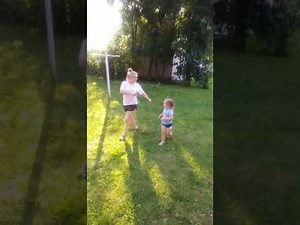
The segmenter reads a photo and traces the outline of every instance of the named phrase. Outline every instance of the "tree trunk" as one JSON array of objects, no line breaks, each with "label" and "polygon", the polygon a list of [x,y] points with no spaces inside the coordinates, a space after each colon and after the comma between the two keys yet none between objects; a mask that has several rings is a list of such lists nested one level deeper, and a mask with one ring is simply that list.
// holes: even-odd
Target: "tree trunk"
[{"label": "tree trunk", "polygon": [[163,63],[162,66],[162,70],[161,79],[164,79],[164,74],[165,76],[164,72],[165,74],[165,63]]},{"label": "tree trunk", "polygon": [[233,9],[235,24],[235,28],[233,36],[233,40],[232,45],[233,43],[233,49],[235,49],[238,51],[245,51],[246,47],[247,31],[247,21],[246,23],[248,10],[249,5],[249,1],[247,0],[238,0],[233,3]]},{"label": "tree trunk", "polygon": [[132,40],[131,47],[131,53],[133,57],[135,56],[136,52],[136,42],[137,30],[137,26],[134,20],[134,18],[132,22],[131,33],[131,42]]},{"label": "tree trunk", "polygon": [[158,82],[159,81],[158,66],[158,60],[156,56],[154,60],[155,68],[155,81]]},{"label": "tree trunk", "polygon": [[154,60],[153,57],[151,57],[150,60],[148,68],[148,72],[147,75],[148,79],[152,79],[153,75],[152,77],[153,63]]}]

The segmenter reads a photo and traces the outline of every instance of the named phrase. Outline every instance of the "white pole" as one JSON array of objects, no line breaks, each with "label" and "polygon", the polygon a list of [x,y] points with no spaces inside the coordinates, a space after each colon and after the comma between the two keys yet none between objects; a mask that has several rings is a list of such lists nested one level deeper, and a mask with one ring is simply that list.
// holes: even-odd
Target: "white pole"
[{"label": "white pole", "polygon": [[107,52],[106,51],[105,58],[106,73],[107,81],[108,97],[110,100],[111,96],[110,81],[109,69],[108,58]]},{"label": "white pole", "polygon": [[51,0],[45,0],[46,21],[47,25],[47,30],[48,48],[49,58],[51,74],[52,75],[54,80],[58,79],[57,78],[56,65],[55,54],[54,37],[53,26],[52,11]]},{"label": "white pole", "polygon": [[102,57],[104,56],[105,60],[106,75],[107,81],[108,99],[109,98],[110,100],[111,96],[110,80],[109,67],[109,63],[108,59],[111,58],[118,58],[121,56],[119,55],[111,55],[107,54],[107,50],[105,54],[96,54],[96,58],[97,56]]}]

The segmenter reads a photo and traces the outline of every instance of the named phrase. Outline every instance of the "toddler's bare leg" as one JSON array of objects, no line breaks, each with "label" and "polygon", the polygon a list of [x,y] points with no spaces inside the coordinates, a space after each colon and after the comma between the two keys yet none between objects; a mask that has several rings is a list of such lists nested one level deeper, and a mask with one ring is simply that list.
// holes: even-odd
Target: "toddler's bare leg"
[{"label": "toddler's bare leg", "polygon": [[173,131],[171,126],[169,129],[168,127],[168,134],[169,138],[171,138],[172,140],[173,136]]},{"label": "toddler's bare leg", "polygon": [[165,143],[166,131],[166,126],[165,128],[162,124],[161,126],[161,140],[159,144],[159,145],[163,145]]}]

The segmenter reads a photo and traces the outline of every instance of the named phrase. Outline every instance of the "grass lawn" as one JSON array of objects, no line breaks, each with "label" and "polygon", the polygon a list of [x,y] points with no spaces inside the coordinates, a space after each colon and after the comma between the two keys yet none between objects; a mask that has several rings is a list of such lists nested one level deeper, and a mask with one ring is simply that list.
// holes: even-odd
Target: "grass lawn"
[{"label": "grass lawn", "polygon": [[[112,81],[111,85],[112,91],[112,98],[109,103],[107,99],[106,81],[94,76],[88,76],[87,86],[88,102],[87,112],[88,116],[87,150],[88,164],[88,224],[212,224],[213,207],[212,202],[213,159],[212,126],[212,89],[203,90],[172,85],[157,84],[139,81],[143,88],[154,101],[150,104],[143,98],[139,98],[138,117],[139,130],[137,134],[130,132],[125,142],[119,141],[123,126],[123,118],[124,114],[121,101],[122,97],[119,91],[120,81]],[[162,109],[162,101],[167,96],[171,96],[175,102],[174,139],[168,140],[164,146],[159,146],[160,134],[160,121],[158,117]]]},{"label": "grass lawn", "polygon": [[[54,91],[50,92],[48,57],[46,39],[41,37],[37,31],[14,27],[0,26],[0,63],[1,71],[0,84],[1,90],[0,113],[1,136],[0,143],[0,162],[1,166],[0,175],[0,224],[8,224],[12,225],[21,224],[85,224],[84,219],[86,196],[86,185],[84,181],[79,181],[76,176],[82,164],[86,144],[85,129],[85,105],[83,101],[83,77],[78,70],[77,61],[77,55],[80,44],[79,38],[56,38],[58,71],[61,79]],[[51,92],[54,100],[51,100]]]},{"label": "grass lawn", "polygon": [[214,100],[214,151],[214,197],[216,201],[214,205],[215,219],[224,224],[274,225],[291,224],[296,224],[297,206],[299,202],[299,195],[296,196],[296,191],[299,186],[297,170],[299,171],[299,129],[300,125],[299,96],[299,58],[300,54],[299,31],[290,41],[291,53],[289,57],[270,57],[249,53],[239,54],[216,50],[214,56]]}]

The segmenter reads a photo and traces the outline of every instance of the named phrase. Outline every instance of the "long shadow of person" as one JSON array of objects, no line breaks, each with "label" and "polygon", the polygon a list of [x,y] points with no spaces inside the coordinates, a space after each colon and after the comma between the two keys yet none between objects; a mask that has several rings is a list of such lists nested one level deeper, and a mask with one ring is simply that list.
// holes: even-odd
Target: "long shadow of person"
[{"label": "long shadow of person", "polygon": [[169,191],[169,196],[164,196],[165,199],[169,199],[162,209],[157,217],[158,220],[166,216],[166,222],[169,224],[212,224],[212,186],[210,181],[208,178],[199,176],[191,164],[186,159],[183,154],[187,149],[174,139],[173,141],[162,146],[160,152],[153,153],[153,150],[150,150],[151,146],[144,145],[145,161],[149,164],[153,163],[158,167],[159,171],[166,182],[166,186]]},{"label": "long shadow of person", "polygon": [[139,150],[139,134],[135,132],[133,139],[132,145],[125,139],[125,149],[127,156],[129,167],[129,175],[125,178],[125,182],[128,188],[131,192],[131,198],[134,204],[135,220],[134,224],[149,224],[157,215],[159,211],[159,200],[154,189],[150,178],[148,174],[141,168]]},{"label": "long shadow of person", "polygon": [[106,133],[108,121],[108,116],[110,112],[110,100],[108,100],[106,107],[106,112],[103,125],[102,128],[101,134],[99,139],[99,143],[97,149],[97,153],[95,161],[93,168],[93,171],[98,170],[100,165],[101,158],[103,151],[104,144]]},{"label": "long shadow of person", "polygon": [[24,225],[33,223],[34,216],[36,212],[36,202],[38,195],[40,183],[43,172],[45,160],[47,152],[47,145],[49,136],[49,132],[51,128],[51,121],[55,91],[55,83],[51,81],[50,85],[50,89],[46,97],[46,101],[44,118],[40,135],[38,147],[36,151],[35,159],[32,168],[28,186],[26,198],[24,204],[24,210],[22,216],[21,222],[20,224]]}]

